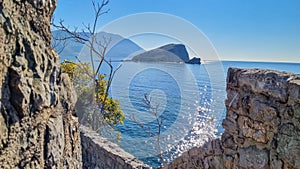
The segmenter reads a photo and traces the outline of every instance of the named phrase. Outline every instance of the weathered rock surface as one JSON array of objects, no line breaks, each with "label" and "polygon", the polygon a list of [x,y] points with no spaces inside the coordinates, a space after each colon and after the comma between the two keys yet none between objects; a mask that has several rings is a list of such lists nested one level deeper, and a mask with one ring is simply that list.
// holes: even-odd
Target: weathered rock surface
[{"label": "weathered rock surface", "polygon": [[50,25],[50,20],[56,5],[56,0],[47,1],[43,0],[0,0],[0,55],[0,122],[0,164],[1,168],[81,168],[81,156],[80,137],[77,119],[73,114],[73,110],[76,99],[71,83],[68,77],[60,72],[59,59],[58,55],[50,47],[51,38]]},{"label": "weathered rock surface", "polygon": [[223,168],[230,169],[234,168],[253,169],[282,169],[280,168],[296,169],[300,169],[300,75],[282,72],[268,70],[254,69],[240,69],[230,68],[228,71],[227,82],[226,117],[223,121],[223,125],[225,131],[221,137],[209,142],[202,146],[193,148],[163,168],[180,168],[184,169],[193,168]]},{"label": "weathered rock surface", "polygon": [[151,168],[140,161],[130,154],[126,152],[117,145],[111,142],[106,139],[101,137],[95,132],[88,129],[87,127],[81,126],[80,128],[81,134],[82,146],[83,168],[88,168],[95,169],[93,168],[104,169],[148,169]]}]

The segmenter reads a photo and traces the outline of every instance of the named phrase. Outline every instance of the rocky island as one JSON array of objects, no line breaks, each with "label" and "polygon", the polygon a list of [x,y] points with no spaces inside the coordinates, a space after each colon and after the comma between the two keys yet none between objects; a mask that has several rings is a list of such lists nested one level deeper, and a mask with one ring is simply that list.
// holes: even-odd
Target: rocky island
[{"label": "rocky island", "polygon": [[201,64],[201,59],[199,58],[194,57],[194,58],[190,60],[189,55],[186,49],[185,45],[181,44],[169,44],[153,49],[149,51],[144,52],[133,57],[132,60],[132,61],[137,62],[155,62],[174,63],[180,63],[197,64]]}]

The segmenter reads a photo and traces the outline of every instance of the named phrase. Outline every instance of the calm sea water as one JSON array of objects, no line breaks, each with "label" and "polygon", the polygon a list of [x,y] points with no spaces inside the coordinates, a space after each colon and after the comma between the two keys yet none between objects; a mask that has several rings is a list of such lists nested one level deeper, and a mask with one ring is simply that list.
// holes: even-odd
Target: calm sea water
[{"label": "calm sea water", "polygon": [[[125,124],[115,127],[120,133],[120,137],[117,142],[124,149],[146,163],[154,167],[159,166],[161,162],[158,157],[158,154],[162,154],[165,162],[169,162],[184,152],[192,147],[200,145],[206,141],[220,135],[223,131],[221,124],[225,114],[224,101],[226,97],[225,85],[227,69],[230,67],[272,69],[300,74],[300,64],[292,63],[242,62],[225,61],[221,62],[206,62],[201,65],[146,63],[123,62],[116,74],[111,89],[111,95],[115,98],[119,99],[123,110],[126,115]],[[148,94],[151,99],[151,104],[155,109],[149,112],[149,107],[143,100],[145,94]],[[162,120],[160,130],[160,134],[158,134],[158,126],[157,119]],[[107,135],[111,140],[115,141],[113,136]],[[157,111],[157,117],[153,113]]]}]

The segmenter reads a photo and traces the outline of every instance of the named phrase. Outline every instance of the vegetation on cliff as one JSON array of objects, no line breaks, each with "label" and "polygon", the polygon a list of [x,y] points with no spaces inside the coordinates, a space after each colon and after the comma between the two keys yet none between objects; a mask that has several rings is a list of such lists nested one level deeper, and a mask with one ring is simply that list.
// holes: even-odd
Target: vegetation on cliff
[{"label": "vegetation on cliff", "polygon": [[[95,13],[93,25],[89,24],[84,25],[85,29],[80,32],[76,30],[71,30],[66,26],[64,24],[63,20],[61,19],[58,24],[53,21],[51,25],[64,35],[56,37],[55,41],[62,42],[69,40],[82,44],[85,51],[85,57],[89,59],[82,61],[78,56],[74,56],[78,63],[66,60],[61,63],[62,71],[68,74],[72,81],[78,97],[78,100],[76,104],[76,112],[79,118],[81,124],[88,126],[94,130],[100,131],[108,125],[113,126],[121,123],[122,124],[125,117],[120,105],[119,101],[109,97],[109,91],[114,75],[118,68],[115,69],[107,57],[108,48],[112,41],[112,38],[104,36],[100,38],[98,33],[96,30],[97,24],[100,16],[108,12],[110,10],[105,8],[109,2],[109,0],[104,0],[100,1],[92,1],[93,8]],[[101,72],[101,67],[108,67],[107,75],[103,75]],[[65,43],[57,43],[59,44],[63,44],[63,49]]]},{"label": "vegetation on cliff", "polygon": [[92,69],[89,63],[76,63],[72,61],[64,60],[61,64],[62,72],[67,73],[73,83],[73,85],[77,94],[78,98],[75,108],[76,108],[80,123],[91,127],[95,130],[97,130],[103,126],[100,125],[104,125],[105,121],[108,125],[114,126],[118,124],[122,124],[125,117],[120,105],[119,101],[110,97],[106,96],[107,95],[106,91],[108,86],[108,82],[104,74],[98,74],[96,81],[95,89],[93,91],[93,79],[89,75],[93,74]]}]

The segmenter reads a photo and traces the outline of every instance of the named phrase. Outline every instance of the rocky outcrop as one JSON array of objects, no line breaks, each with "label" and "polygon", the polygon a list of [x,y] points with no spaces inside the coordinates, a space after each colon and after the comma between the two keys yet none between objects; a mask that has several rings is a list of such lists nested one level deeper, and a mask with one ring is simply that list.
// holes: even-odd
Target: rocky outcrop
[{"label": "rocky outcrop", "polygon": [[111,142],[106,139],[101,137],[95,132],[88,129],[87,127],[81,126],[80,128],[81,134],[82,146],[83,168],[88,168],[95,169],[93,168],[104,169],[113,169],[117,168],[124,169],[148,169],[151,168],[140,161],[130,154],[126,152],[117,145]]},{"label": "rocky outcrop", "polygon": [[256,69],[238,69],[230,68],[228,72],[227,81],[226,117],[223,122],[223,126],[225,130],[221,137],[206,143],[201,147],[197,147],[193,148],[163,168],[180,168],[184,169],[193,168],[220,168],[233,169],[231,168],[279,169],[283,168],[296,169],[300,169],[300,75],[275,71]]},{"label": "rocky outcrop", "polygon": [[157,62],[176,63],[188,63],[195,64],[198,60],[200,65],[200,59],[194,59],[190,61],[188,51],[187,53],[186,47],[182,44],[168,44],[161,47],[147,51],[137,55],[132,58],[132,61],[139,62]]},{"label": "rocky outcrop", "polygon": [[190,64],[201,64],[201,59],[196,57],[194,57],[186,63]]},{"label": "rocky outcrop", "polygon": [[78,126],[78,122],[73,110],[76,99],[71,83],[67,75],[60,73],[59,57],[50,46],[51,39],[50,24],[50,20],[56,5],[56,0],[47,1],[43,0],[0,0],[0,65],[0,108],[1,112],[0,117],[0,164],[1,168],[81,168],[81,157],[80,136]]}]

